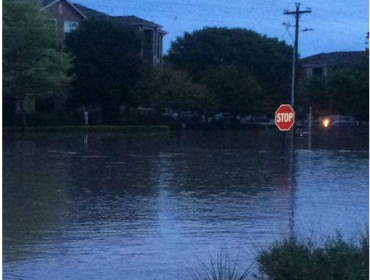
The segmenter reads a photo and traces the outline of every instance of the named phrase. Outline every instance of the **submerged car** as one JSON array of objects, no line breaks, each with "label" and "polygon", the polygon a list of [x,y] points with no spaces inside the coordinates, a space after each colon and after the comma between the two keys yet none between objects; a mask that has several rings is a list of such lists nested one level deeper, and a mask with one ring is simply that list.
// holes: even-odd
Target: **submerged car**
[{"label": "submerged car", "polygon": [[325,128],[331,128],[329,127],[338,128],[352,128],[357,126],[357,124],[356,120],[352,117],[348,116],[336,115],[332,115],[327,117],[321,118],[318,119],[320,126],[321,126]]},{"label": "submerged car", "polygon": [[201,122],[202,120],[201,116],[197,113],[190,111],[183,111],[178,114],[178,120],[183,123],[188,124],[196,124]]}]

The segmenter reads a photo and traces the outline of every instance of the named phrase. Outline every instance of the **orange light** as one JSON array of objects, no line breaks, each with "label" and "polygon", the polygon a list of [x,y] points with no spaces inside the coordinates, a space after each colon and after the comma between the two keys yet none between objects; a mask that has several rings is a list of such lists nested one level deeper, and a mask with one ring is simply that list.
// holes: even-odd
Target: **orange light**
[{"label": "orange light", "polygon": [[323,127],[324,127],[326,128],[330,126],[330,119],[327,118],[323,120],[322,123]]}]

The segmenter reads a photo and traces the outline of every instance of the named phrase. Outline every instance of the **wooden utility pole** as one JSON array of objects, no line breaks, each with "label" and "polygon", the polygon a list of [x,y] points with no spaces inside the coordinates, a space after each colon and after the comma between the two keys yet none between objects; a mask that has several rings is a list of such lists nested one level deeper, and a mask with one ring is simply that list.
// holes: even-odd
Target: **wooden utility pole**
[{"label": "wooden utility pole", "polygon": [[[295,11],[291,11],[285,10],[283,15],[293,15],[295,18],[295,36],[293,54],[292,76],[291,99],[291,106],[294,111],[296,84],[297,86],[296,76],[298,56],[298,50],[299,28],[299,20],[302,15],[307,13],[311,13],[311,9],[304,10],[300,10],[300,3],[296,3],[296,7]],[[293,165],[294,143],[294,134],[295,128],[294,126],[290,133],[290,154],[289,152],[290,157],[289,164],[289,173],[291,177],[291,186],[292,190],[291,195],[291,215],[289,224],[290,232],[290,237],[293,241],[295,238],[294,228],[295,196],[295,183],[293,172]],[[288,27],[291,25],[287,25]]]},{"label": "wooden utility pole", "polygon": [[312,106],[309,106],[308,121],[308,149],[311,150],[311,146],[312,136],[311,138],[312,132]]},{"label": "wooden utility pole", "polygon": [[299,30],[299,20],[301,16],[301,15],[313,12],[309,9],[305,10],[300,10],[300,3],[296,3],[296,10],[294,11],[290,11],[286,10],[284,11],[284,15],[293,15],[295,18],[295,37],[293,55],[292,77],[291,101],[291,106],[294,110],[294,101],[296,86],[296,73],[298,57],[298,50]]}]

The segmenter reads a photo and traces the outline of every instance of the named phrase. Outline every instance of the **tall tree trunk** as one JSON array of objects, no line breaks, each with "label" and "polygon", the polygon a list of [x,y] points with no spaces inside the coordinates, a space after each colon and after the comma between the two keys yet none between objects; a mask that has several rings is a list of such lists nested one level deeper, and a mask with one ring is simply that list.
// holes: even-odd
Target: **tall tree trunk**
[{"label": "tall tree trunk", "polygon": [[23,94],[19,94],[18,102],[19,102],[21,118],[21,130],[24,131],[26,130],[27,124],[26,114],[24,106],[24,96]]},{"label": "tall tree trunk", "polygon": [[17,116],[18,118],[17,113],[17,98],[15,98],[11,101],[13,101],[12,104],[12,109],[13,113],[12,111],[13,117],[12,122],[13,128],[16,128],[17,126]]}]

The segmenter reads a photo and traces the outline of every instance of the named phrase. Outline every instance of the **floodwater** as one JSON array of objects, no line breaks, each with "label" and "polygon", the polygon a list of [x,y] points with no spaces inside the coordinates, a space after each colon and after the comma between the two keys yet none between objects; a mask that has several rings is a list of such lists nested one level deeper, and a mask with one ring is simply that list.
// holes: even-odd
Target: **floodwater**
[{"label": "floodwater", "polygon": [[293,235],[321,240],[339,229],[346,238],[354,237],[363,229],[369,219],[369,164],[368,139],[355,136],[336,136],[314,137],[311,151],[307,150],[305,138],[298,136],[293,154],[283,148],[281,135],[268,132],[221,131],[217,132],[175,132],[118,134],[79,133],[73,134],[3,134],[3,279],[127,279],[131,280],[156,279],[190,279],[191,271],[199,269],[200,260],[206,263],[210,258],[225,250],[234,258],[238,257],[240,267],[250,264],[258,251],[269,246],[274,240]]}]

